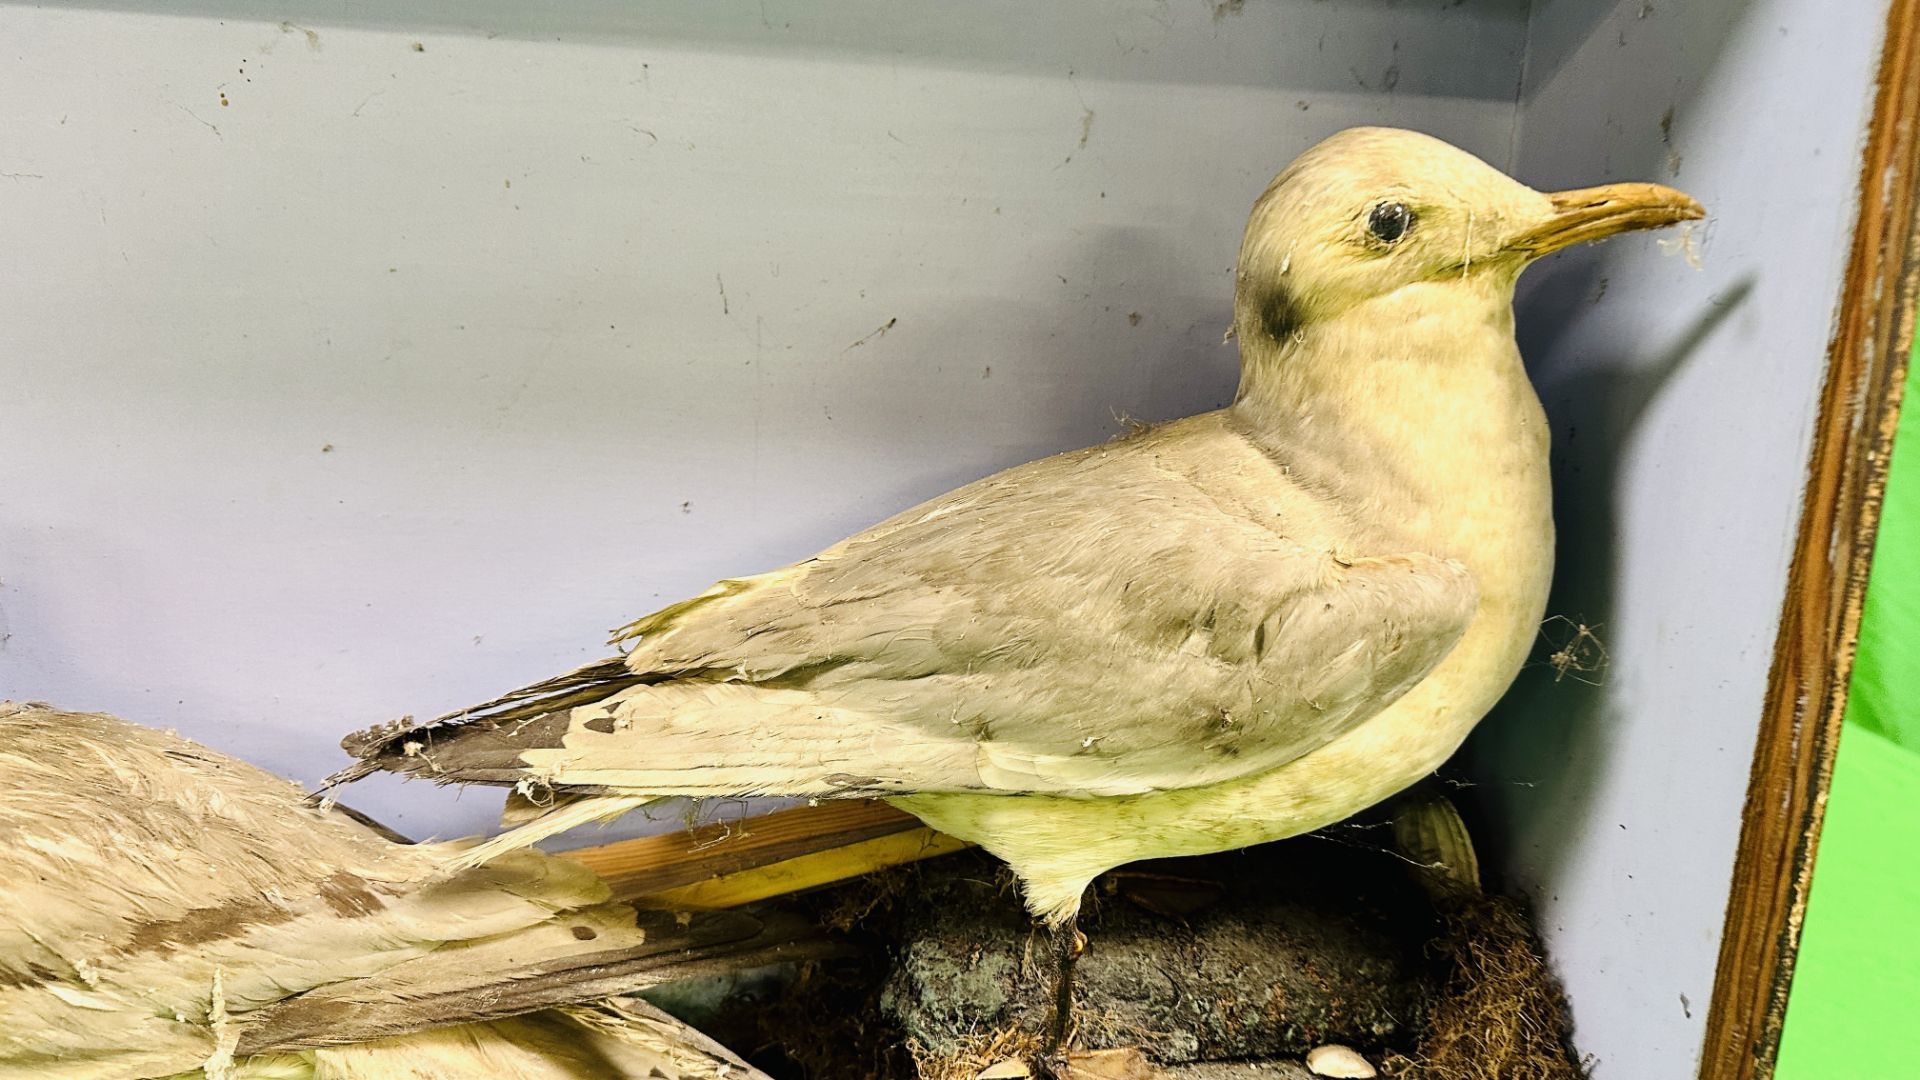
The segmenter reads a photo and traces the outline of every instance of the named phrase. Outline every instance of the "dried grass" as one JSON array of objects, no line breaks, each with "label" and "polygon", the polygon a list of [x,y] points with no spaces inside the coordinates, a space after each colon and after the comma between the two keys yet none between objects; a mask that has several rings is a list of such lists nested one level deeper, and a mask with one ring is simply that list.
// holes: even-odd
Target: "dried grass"
[{"label": "dried grass", "polygon": [[1011,1026],[993,1031],[968,1036],[960,1040],[957,1051],[944,1055],[933,1054],[916,1042],[910,1042],[908,1048],[917,1071],[918,1080],[973,1080],[991,1065],[1009,1059],[1033,1061],[1043,1046],[1039,1033]]},{"label": "dried grass", "polygon": [[1415,1056],[1415,1075],[1427,1080],[1584,1080],[1585,1074],[1570,1049],[1570,1026],[1563,993],[1543,958],[1530,921],[1520,904],[1506,897],[1477,895],[1459,901],[1446,913],[1446,929],[1431,946],[1450,971],[1430,1015],[1428,1031]]}]

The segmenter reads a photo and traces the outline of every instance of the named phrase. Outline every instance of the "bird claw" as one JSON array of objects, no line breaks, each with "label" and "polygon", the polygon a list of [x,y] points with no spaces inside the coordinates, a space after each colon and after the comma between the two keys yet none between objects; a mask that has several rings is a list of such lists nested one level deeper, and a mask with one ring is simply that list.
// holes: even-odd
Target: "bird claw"
[{"label": "bird claw", "polygon": [[1072,1072],[1069,1056],[1064,1050],[1041,1054],[1034,1062],[1034,1076],[1039,1080],[1070,1080]]}]

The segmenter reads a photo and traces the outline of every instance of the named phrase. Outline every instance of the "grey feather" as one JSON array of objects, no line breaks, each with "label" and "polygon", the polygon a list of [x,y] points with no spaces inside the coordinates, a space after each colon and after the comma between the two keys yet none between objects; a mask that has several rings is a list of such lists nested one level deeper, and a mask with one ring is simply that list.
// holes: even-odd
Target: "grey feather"
[{"label": "grey feather", "polygon": [[[381,764],[439,778],[697,795],[752,793],[823,795],[956,791],[1112,795],[1199,785],[1277,766],[1326,742],[1401,694],[1436,665],[1464,630],[1476,602],[1473,580],[1459,564],[1379,542],[1373,555],[1342,554],[1355,537],[1326,504],[1286,480],[1283,466],[1213,413],[1118,442],[1010,469],[901,514],[802,563],[761,577],[733,580],[629,626],[631,653],[550,682],[550,692],[509,696],[512,712],[492,717],[484,707],[359,748]],[[526,750],[566,748],[529,768]]]}]

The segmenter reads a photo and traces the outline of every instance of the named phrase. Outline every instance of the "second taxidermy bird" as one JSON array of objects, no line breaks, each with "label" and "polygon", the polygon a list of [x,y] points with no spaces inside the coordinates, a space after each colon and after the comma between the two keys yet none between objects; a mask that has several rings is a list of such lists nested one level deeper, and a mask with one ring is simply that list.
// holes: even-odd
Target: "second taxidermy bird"
[{"label": "second taxidermy bird", "polygon": [[[1030,910],[1061,931],[1065,961],[1075,955],[1073,921],[1092,878],[1124,862],[1237,848],[1321,828],[1385,798],[1438,768],[1503,692],[1529,653],[1547,598],[1553,550],[1547,424],[1516,347],[1511,304],[1516,277],[1534,258],[1576,243],[1703,216],[1693,199],[1657,184],[1620,184],[1544,195],[1431,136],[1362,127],[1333,135],[1295,160],[1256,201],[1239,256],[1234,302],[1242,381],[1231,407],[1004,471],[909,510],[790,567],[734,580],[635,621],[616,636],[630,651],[419,728],[377,730],[347,741],[366,764],[446,780],[512,785],[560,804],[477,857],[666,795],[878,796],[1006,860],[1021,880]],[[1063,975],[1052,1038],[1064,1034],[1068,990]]]},{"label": "second taxidermy bird", "polygon": [[[0,701],[0,1078],[86,1080],[607,1080],[640,1078],[767,1080],[726,1051],[641,1001],[605,999],[692,971],[730,942],[757,944],[766,924],[745,914],[648,912],[607,902],[608,886],[585,868],[535,851],[448,876],[446,845],[406,845],[340,810],[310,807],[298,786],[182,738],[103,715]],[[760,946],[760,964],[785,952]]]}]

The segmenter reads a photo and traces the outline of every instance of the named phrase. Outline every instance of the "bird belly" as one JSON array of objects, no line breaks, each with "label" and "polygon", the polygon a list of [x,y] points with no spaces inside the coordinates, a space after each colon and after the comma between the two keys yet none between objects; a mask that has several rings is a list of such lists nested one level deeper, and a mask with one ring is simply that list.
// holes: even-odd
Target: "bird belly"
[{"label": "bird belly", "polygon": [[942,832],[977,844],[1008,863],[1022,881],[1030,910],[1055,923],[1073,914],[1088,883],[1108,869],[1143,859],[1206,854],[1287,838],[1335,823],[1408,787],[1443,764],[1502,693],[1526,654],[1542,605],[1531,597],[1483,610],[1462,642],[1432,673],[1396,702],[1322,747],[1271,770],[1209,785],[1126,796],[1082,798],[1040,795],[924,794],[888,800]]}]

